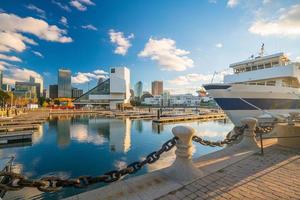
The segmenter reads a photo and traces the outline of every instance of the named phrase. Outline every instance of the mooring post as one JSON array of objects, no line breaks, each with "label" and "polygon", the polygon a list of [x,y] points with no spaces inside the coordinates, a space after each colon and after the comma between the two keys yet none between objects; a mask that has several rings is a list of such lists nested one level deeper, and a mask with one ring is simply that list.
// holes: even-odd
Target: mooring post
[{"label": "mooring post", "polygon": [[294,121],[295,120],[298,115],[299,117],[299,112],[290,112],[289,114],[288,121],[288,125],[294,125],[295,124]]},{"label": "mooring post", "polygon": [[256,124],[257,124],[257,120],[256,118],[248,117],[241,120],[242,125],[246,125],[247,127],[244,131],[243,137],[242,141],[238,144],[236,145],[244,148],[259,148],[258,144],[257,143],[255,132]]},{"label": "mooring post", "polygon": [[195,167],[192,161],[193,148],[192,143],[192,138],[194,135],[195,131],[196,130],[192,128],[187,126],[177,126],[172,129],[174,136],[178,138],[176,146],[177,149],[175,150],[176,158],[173,164],[169,167],[168,171],[168,175],[178,180],[183,181],[189,181],[194,179],[202,175],[203,174],[199,169]]}]

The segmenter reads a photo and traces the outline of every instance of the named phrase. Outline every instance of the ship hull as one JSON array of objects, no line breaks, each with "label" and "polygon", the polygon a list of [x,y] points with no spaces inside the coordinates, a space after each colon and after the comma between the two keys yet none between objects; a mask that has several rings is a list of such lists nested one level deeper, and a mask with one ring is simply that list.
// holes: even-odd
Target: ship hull
[{"label": "ship hull", "polygon": [[214,99],[217,103],[224,111],[232,122],[237,126],[241,125],[241,119],[248,117],[253,117],[257,118],[266,113],[270,115],[275,118],[278,117],[287,116],[291,112],[300,112],[300,94],[299,89],[294,88],[271,86],[248,85],[242,84],[209,84],[203,86],[207,91]]}]

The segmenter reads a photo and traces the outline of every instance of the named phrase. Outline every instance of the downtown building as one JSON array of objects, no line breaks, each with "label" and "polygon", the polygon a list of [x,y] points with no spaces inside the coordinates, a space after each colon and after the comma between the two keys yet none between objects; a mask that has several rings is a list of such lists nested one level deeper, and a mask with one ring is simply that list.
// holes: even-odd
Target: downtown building
[{"label": "downtown building", "polygon": [[161,95],[163,94],[163,81],[153,81],[152,84],[152,89],[151,87],[152,91],[152,95],[154,96]]},{"label": "downtown building", "polygon": [[86,106],[91,107],[108,107],[111,109],[116,109],[120,106],[129,103],[130,97],[130,70],[125,67],[111,67],[110,70],[109,78],[99,84],[79,97],[74,100],[73,102],[76,107],[82,107]]},{"label": "downtown building", "polygon": [[72,96],[71,79],[71,71],[69,70],[63,69],[59,69],[58,74],[58,98],[71,98]]}]

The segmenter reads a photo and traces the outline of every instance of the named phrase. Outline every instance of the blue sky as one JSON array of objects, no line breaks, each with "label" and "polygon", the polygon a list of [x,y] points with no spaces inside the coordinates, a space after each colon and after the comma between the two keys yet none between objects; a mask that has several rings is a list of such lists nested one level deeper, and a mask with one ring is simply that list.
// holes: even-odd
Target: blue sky
[{"label": "blue sky", "polygon": [[253,54],[257,54],[262,42],[265,43],[266,53],[271,54],[282,50],[289,55],[292,60],[300,60],[300,1],[258,0],[155,0],[150,1],[142,0],[49,0],[45,1],[35,0],[0,0],[0,66],[4,73],[4,81],[12,84],[16,80],[25,80],[30,75],[43,76],[46,87],[57,82],[57,70],[62,67],[72,69],[73,85],[86,90],[89,82],[90,87],[95,86],[97,78],[105,76],[110,66],[127,66],[131,71],[131,86],[140,80],[144,83],[145,90],[149,89],[152,80],[163,80],[165,87],[173,93],[182,93],[191,92],[198,88],[204,83],[210,82],[213,72],[218,71],[216,81],[220,80],[224,74],[229,73],[226,69],[230,63],[249,58]]}]

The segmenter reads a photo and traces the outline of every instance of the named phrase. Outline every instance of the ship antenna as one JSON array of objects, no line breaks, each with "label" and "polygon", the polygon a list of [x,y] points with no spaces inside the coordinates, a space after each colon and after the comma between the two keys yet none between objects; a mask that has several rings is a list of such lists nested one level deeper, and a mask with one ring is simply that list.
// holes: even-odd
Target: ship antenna
[{"label": "ship antenna", "polygon": [[214,78],[217,72],[215,71],[214,71],[211,81],[212,84],[214,80]]},{"label": "ship antenna", "polygon": [[264,43],[262,43],[260,54],[261,57],[264,56]]}]

